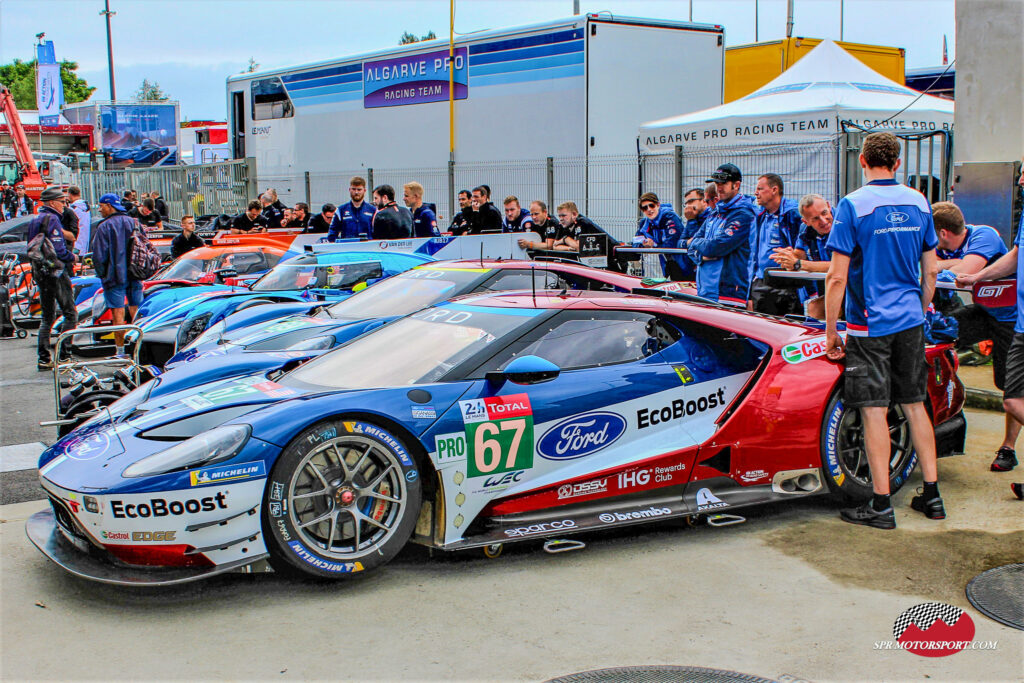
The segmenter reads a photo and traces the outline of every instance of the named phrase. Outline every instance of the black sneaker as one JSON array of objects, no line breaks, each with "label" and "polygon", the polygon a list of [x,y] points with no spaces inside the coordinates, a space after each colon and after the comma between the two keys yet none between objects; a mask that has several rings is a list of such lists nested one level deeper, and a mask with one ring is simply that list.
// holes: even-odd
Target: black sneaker
[{"label": "black sneaker", "polygon": [[1024,500],[1024,483],[1011,483],[1011,489],[1018,499]]},{"label": "black sneaker", "polygon": [[[911,499],[911,508],[916,511],[922,513],[930,519],[937,519],[935,520],[945,519],[946,515],[942,498],[938,496],[927,501],[923,495],[917,495]],[[920,494],[921,490],[919,487],[918,491]]]},{"label": "black sneaker", "polygon": [[37,370],[42,371],[51,370],[53,367],[53,361],[49,359],[44,360],[37,360]]},{"label": "black sneaker", "polygon": [[1012,470],[1018,463],[1014,449],[1002,447],[997,452],[996,457],[991,464],[990,469],[997,472],[1007,472]]},{"label": "black sneaker", "polygon": [[848,508],[840,511],[840,518],[850,523],[864,525],[882,529],[894,529],[896,526],[893,508],[891,506],[881,511],[876,511],[870,501],[861,506],[856,508]]}]

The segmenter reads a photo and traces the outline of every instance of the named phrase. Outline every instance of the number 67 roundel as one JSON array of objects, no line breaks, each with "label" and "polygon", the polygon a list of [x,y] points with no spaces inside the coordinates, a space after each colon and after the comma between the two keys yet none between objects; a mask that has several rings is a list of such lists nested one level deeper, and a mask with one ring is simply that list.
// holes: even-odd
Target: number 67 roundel
[{"label": "number 67 roundel", "polygon": [[477,477],[518,470],[532,468],[534,447],[533,430],[533,417],[528,395],[524,393],[507,396],[461,401],[459,403],[466,431],[466,441],[468,448],[468,477]]}]

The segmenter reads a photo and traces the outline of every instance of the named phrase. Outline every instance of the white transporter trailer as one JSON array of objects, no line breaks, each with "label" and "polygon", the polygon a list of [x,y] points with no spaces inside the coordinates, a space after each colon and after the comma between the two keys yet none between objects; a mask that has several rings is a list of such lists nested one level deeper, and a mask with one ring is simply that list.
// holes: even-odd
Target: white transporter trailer
[{"label": "white transporter trailer", "polygon": [[[491,184],[497,204],[506,195],[576,202],[593,217],[625,225],[604,225],[615,233],[635,226],[635,205],[611,209],[610,200],[635,199],[637,130],[642,122],[722,104],[725,31],[721,26],[612,16],[603,12],[505,30],[491,30],[457,37],[455,45],[455,167],[449,170],[449,42],[433,40],[331,61],[232,76],[226,81],[232,150],[235,158],[255,157],[260,188],[273,184],[288,202],[309,198],[313,203],[346,201],[348,173],[373,171],[375,183],[400,184],[414,179],[422,183],[442,214],[451,215],[452,191],[481,183]],[[587,168],[586,161],[602,156],[603,169]],[[560,173],[548,174],[546,158],[553,157]],[[623,155],[615,169],[609,155]],[[599,194],[614,185],[615,197]]]}]

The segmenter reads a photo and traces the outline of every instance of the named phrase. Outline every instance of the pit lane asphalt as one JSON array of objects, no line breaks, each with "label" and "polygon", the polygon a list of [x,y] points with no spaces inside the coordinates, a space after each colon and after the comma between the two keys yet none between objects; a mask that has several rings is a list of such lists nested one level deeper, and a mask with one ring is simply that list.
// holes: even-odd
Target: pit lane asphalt
[{"label": "pit lane asphalt", "polygon": [[[968,454],[939,462],[948,519],[936,523],[908,510],[920,471],[896,496],[898,530],[880,531],[843,524],[830,499],[812,498],[741,511],[750,521],[730,528],[691,527],[672,521],[580,536],[588,545],[581,551],[548,556],[536,541],[507,546],[502,557],[488,561],[479,551],[450,554],[409,546],[385,570],[344,585],[296,581],[269,574],[220,576],[201,583],[165,589],[124,589],[77,580],[44,558],[25,537],[24,520],[45,505],[39,500],[0,506],[0,680],[164,679],[389,680],[538,680],[594,668],[648,664],[706,666],[789,680],[1019,680],[1024,669],[1024,634],[988,620],[969,605],[962,590],[970,578],[985,569],[1024,559],[1024,504],[1013,499],[1008,483],[1023,475],[988,473],[991,452],[1001,439],[1002,415],[971,410],[969,414]],[[35,372],[31,339],[0,343],[1,443],[54,442],[55,431],[33,425],[53,414],[50,375]],[[890,641],[895,617],[911,606],[935,600],[964,608],[976,624],[976,641],[999,641],[995,651],[970,650],[936,660],[894,650],[874,650],[875,641]],[[5,499],[38,498],[35,471],[25,471],[17,497],[10,477],[1,478]]]}]

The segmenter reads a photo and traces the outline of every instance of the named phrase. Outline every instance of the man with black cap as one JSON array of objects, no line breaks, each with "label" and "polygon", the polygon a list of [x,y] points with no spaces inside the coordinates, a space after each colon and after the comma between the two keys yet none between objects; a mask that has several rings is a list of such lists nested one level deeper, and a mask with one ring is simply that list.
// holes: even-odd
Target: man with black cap
[{"label": "man with black cap", "polygon": [[705,298],[725,304],[740,307],[746,307],[749,284],[748,266],[750,251],[749,236],[755,213],[751,200],[739,192],[742,178],[741,172],[735,165],[727,163],[719,166],[707,181],[715,184],[718,200],[699,232],[689,241],[688,254],[697,265],[697,278],[698,294]]},{"label": "man with black cap", "polygon": [[[93,244],[93,262],[96,273],[103,285],[103,295],[106,305],[111,311],[114,326],[126,323],[125,308],[127,302],[130,316],[127,321],[131,321],[143,299],[143,291],[141,282],[130,277],[128,269],[129,251],[133,232],[136,228],[136,221],[128,215],[116,194],[111,193],[102,195],[99,201],[99,212],[104,218],[97,226]],[[124,332],[114,332],[117,356],[124,356]]]},{"label": "man with black cap", "polygon": [[[69,278],[64,273],[75,261],[75,256],[65,241],[61,221],[61,214],[65,207],[63,190],[56,186],[49,186],[42,191],[41,198],[42,206],[38,214],[30,223],[27,235],[29,246],[40,235],[45,236],[39,252],[44,255],[43,259],[31,258],[33,281],[38,285],[41,308],[41,317],[37,345],[37,368],[42,371],[53,367],[50,351],[50,332],[58,304],[64,317],[64,332],[73,328],[77,325],[77,313]],[[51,263],[45,256],[48,250],[44,245],[48,241],[57,260]]]},{"label": "man with black cap", "polygon": [[6,178],[4,178],[0,180],[0,220],[7,218],[8,207],[14,205],[15,195],[13,189],[12,190]]}]

